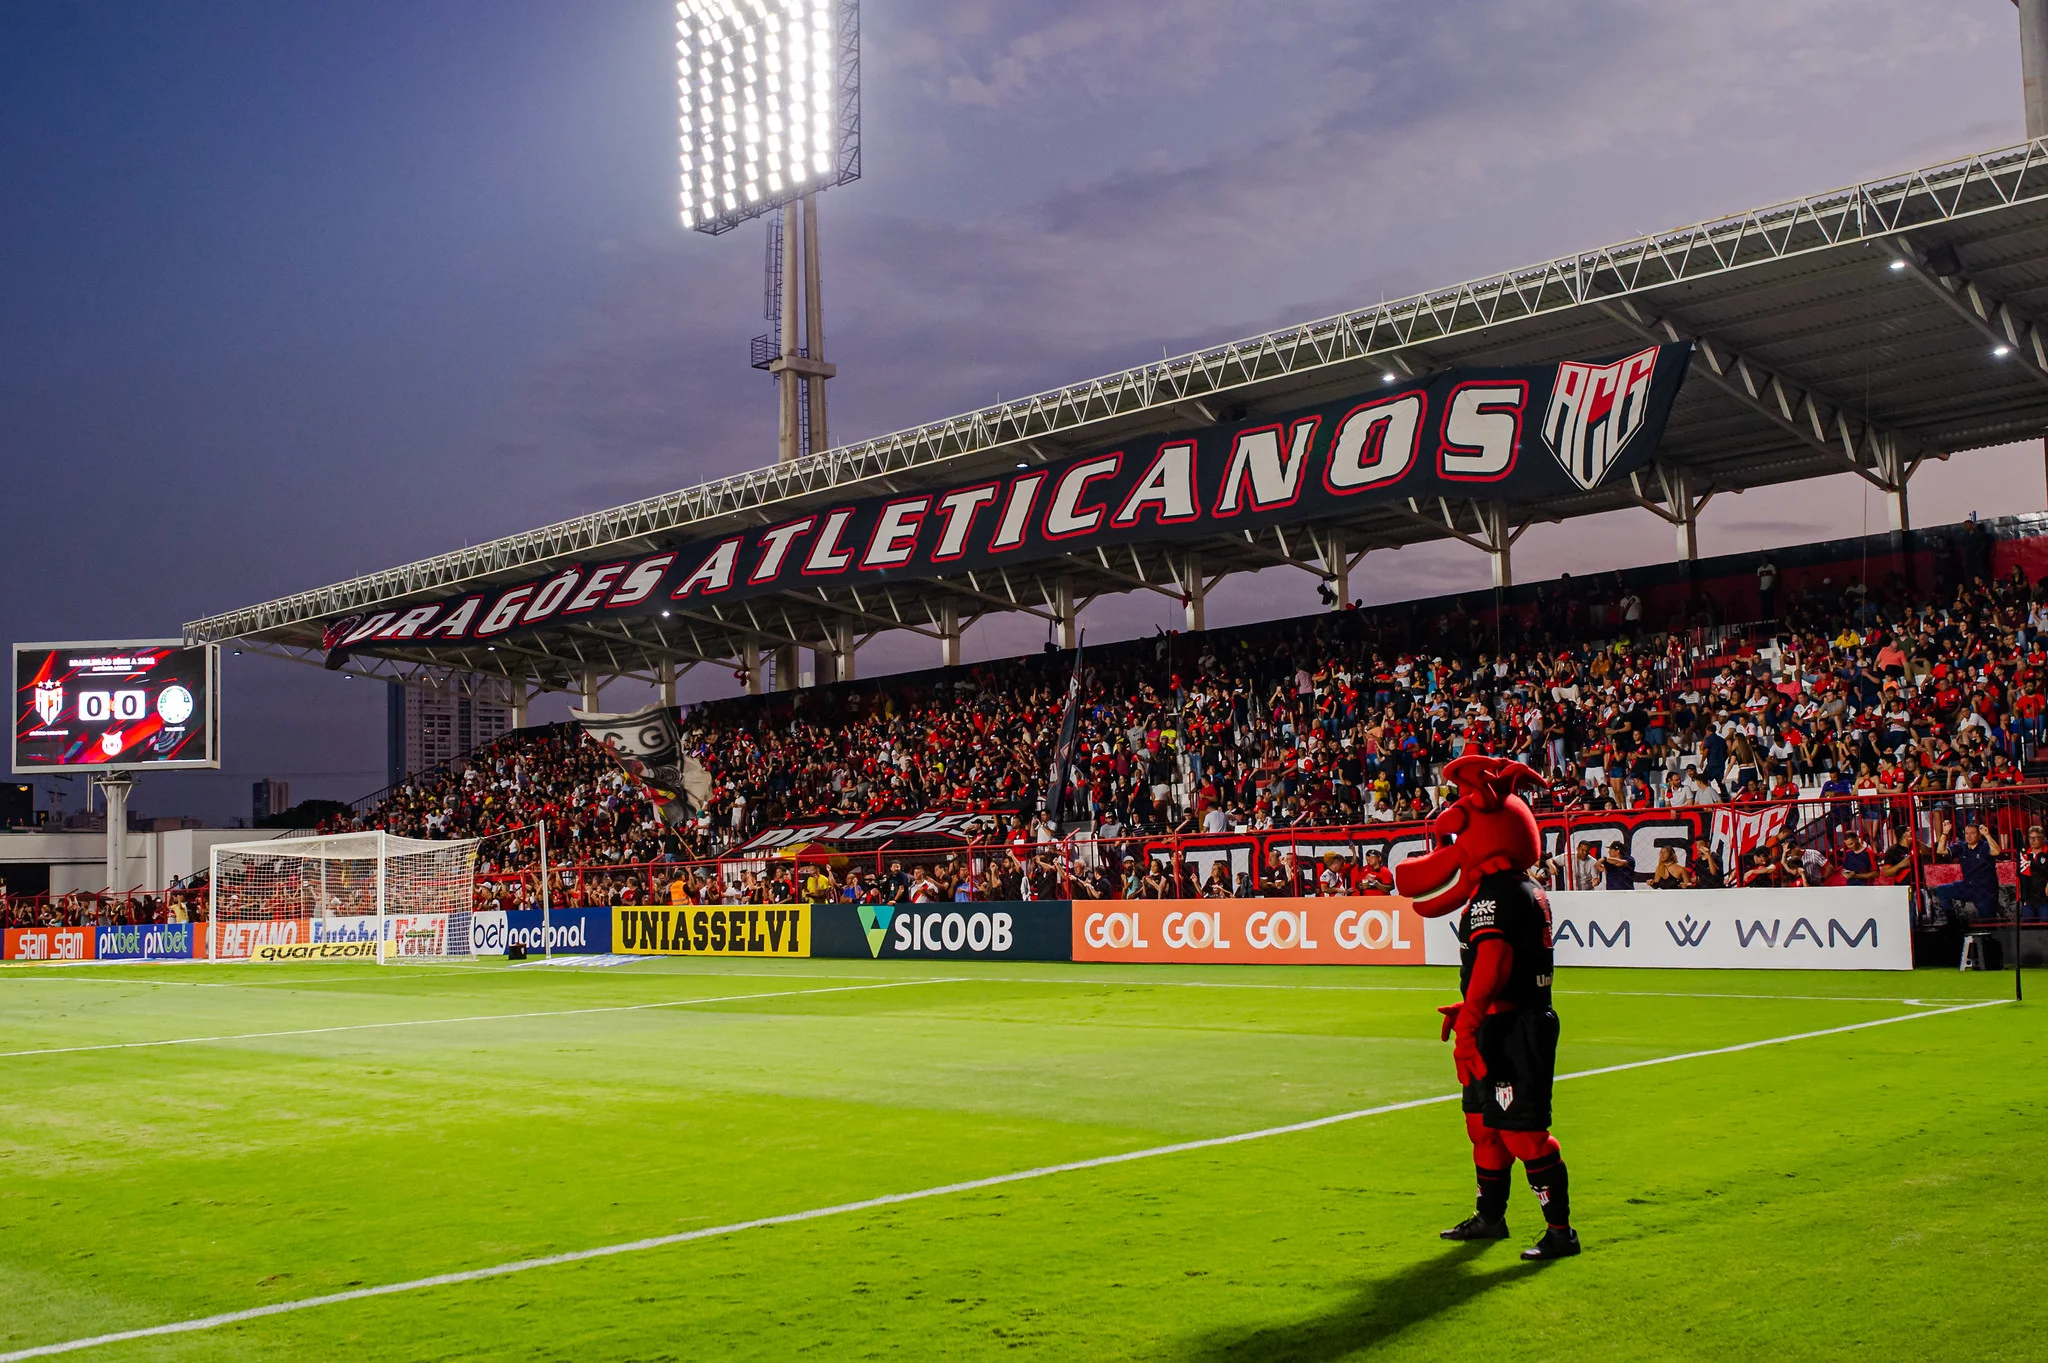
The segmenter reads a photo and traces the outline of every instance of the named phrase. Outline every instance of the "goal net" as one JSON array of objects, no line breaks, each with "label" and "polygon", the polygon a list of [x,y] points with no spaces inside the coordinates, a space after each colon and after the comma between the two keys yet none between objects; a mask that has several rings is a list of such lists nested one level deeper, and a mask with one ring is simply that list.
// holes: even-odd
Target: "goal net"
[{"label": "goal net", "polygon": [[470,957],[477,840],[434,841],[407,838],[375,831],[219,845],[212,848],[207,945],[212,958],[234,960],[387,960],[410,957]]}]

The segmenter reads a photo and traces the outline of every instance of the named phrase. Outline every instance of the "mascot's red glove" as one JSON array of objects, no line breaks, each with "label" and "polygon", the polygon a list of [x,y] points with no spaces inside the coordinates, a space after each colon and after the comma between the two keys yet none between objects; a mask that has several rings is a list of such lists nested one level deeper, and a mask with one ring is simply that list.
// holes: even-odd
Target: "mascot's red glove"
[{"label": "mascot's red glove", "polygon": [[1452,1026],[1454,1037],[1454,1065],[1459,1082],[1463,1085],[1483,1080],[1487,1074],[1485,1062],[1480,1052],[1477,1039],[1479,1022],[1484,1013],[1468,1003],[1459,1008]]},{"label": "mascot's red glove", "polygon": [[1463,1003],[1438,1009],[1444,1018],[1443,1036],[1454,1039],[1454,1065],[1461,1085],[1485,1079],[1488,1069],[1478,1047],[1478,1033],[1481,1022],[1506,984],[1512,966],[1512,949],[1497,934],[1480,938],[1475,947],[1473,967]]}]

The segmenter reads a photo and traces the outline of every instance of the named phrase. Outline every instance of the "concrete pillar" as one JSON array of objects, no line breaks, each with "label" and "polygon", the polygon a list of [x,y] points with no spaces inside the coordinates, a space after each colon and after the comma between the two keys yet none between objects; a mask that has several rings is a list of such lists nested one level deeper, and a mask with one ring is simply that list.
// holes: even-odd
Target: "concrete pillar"
[{"label": "concrete pillar", "polygon": [[2022,68],[2026,136],[2031,141],[2048,135],[2048,0],[2017,0]]},{"label": "concrete pillar", "polygon": [[595,712],[601,708],[601,687],[596,671],[588,668],[581,676],[581,708],[587,712]]},{"label": "concrete pillar", "polygon": [[743,682],[744,694],[751,695],[758,695],[762,693],[762,653],[758,643],[751,642],[744,646],[742,661],[744,676]]},{"label": "concrete pillar", "polygon": [[1055,585],[1054,612],[1057,624],[1057,646],[1063,650],[1071,650],[1077,646],[1078,630],[1071,580],[1062,577]]},{"label": "concrete pillar", "polygon": [[961,628],[959,622],[957,606],[950,600],[943,603],[940,608],[939,629],[942,667],[958,667],[961,663]]},{"label": "concrete pillar", "polygon": [[1202,632],[1206,630],[1205,613],[1205,591],[1200,554],[1189,553],[1183,568],[1184,621],[1187,632]]},{"label": "concrete pillar", "polygon": [[1492,562],[1494,588],[1506,588],[1513,584],[1510,537],[1505,509],[1498,503],[1491,503],[1486,508],[1489,549]]},{"label": "concrete pillar", "polygon": [[1345,537],[1341,531],[1331,530],[1326,542],[1324,565],[1331,578],[1326,584],[1334,597],[1329,609],[1341,612],[1351,600],[1349,573],[1350,568]]},{"label": "concrete pillar", "polygon": [[774,671],[774,689],[778,692],[794,690],[799,686],[799,648],[793,644],[779,646],[773,653]]},{"label": "concrete pillar", "polygon": [[[854,628],[851,623],[841,623],[828,636],[832,668],[831,680],[843,682],[855,680],[856,676],[855,660],[857,649],[857,642]],[[824,680],[822,668],[820,668],[820,681]]]},{"label": "concrete pillar", "polygon": [[529,702],[529,691],[524,678],[513,681],[510,696],[510,710],[511,728],[516,729],[528,728]]},{"label": "concrete pillar", "polygon": [[1672,475],[1667,485],[1672,509],[1677,518],[1675,525],[1678,560],[1685,563],[1694,563],[1699,558],[1697,516],[1691,481],[1682,470]]},{"label": "concrete pillar", "polygon": [[673,661],[663,660],[657,664],[658,690],[658,701],[661,706],[671,708],[676,705],[676,669]]},{"label": "concrete pillar", "polygon": [[128,798],[135,782],[124,777],[108,776],[98,782],[105,800],[107,820],[106,867],[109,894],[120,894],[127,889],[125,870],[125,852]]}]

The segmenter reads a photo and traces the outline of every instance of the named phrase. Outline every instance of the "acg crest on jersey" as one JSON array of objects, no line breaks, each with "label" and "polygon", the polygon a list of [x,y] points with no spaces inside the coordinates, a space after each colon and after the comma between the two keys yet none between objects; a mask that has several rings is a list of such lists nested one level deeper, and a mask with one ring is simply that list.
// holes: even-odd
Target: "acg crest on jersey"
[{"label": "acg crest on jersey", "polygon": [[1659,350],[1653,346],[1609,365],[1561,362],[1541,428],[1544,443],[1578,487],[1589,491],[1598,486],[1645,425]]}]

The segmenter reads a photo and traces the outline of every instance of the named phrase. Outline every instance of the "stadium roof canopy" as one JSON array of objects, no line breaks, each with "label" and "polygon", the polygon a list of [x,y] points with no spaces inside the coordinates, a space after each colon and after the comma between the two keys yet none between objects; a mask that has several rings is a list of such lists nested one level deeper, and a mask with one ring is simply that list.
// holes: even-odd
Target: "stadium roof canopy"
[{"label": "stadium roof canopy", "polygon": [[1454,366],[1531,364],[1612,355],[1654,340],[1695,342],[1695,357],[1649,474],[1536,505],[1503,507],[1450,501],[1353,509],[1347,520],[1217,536],[1202,543],[1192,579],[1186,549],[1050,557],[995,572],[872,588],[807,586],[764,601],[678,611],[680,618],[556,625],[497,645],[361,647],[347,666],[360,676],[577,691],[591,678],[667,679],[698,664],[738,667],[748,648],[823,647],[898,628],[932,635],[994,612],[1027,611],[1052,619],[1099,595],[1145,589],[1187,599],[1225,575],[1287,565],[1348,580],[1347,565],[1368,550],[1455,537],[1497,555],[1527,526],[1638,505],[1678,524],[1681,542],[1705,497],[1851,471],[1889,494],[1895,529],[1904,526],[1907,481],[1921,460],[2042,435],[2048,423],[2048,139],[1653,235],[1236,341],[189,623],[185,636],[318,663],[325,620],[535,577],[559,563],[623,557],[777,520],[853,496],[936,487],[1153,433],[1297,408],[1365,390],[1388,374],[1421,375]]}]

